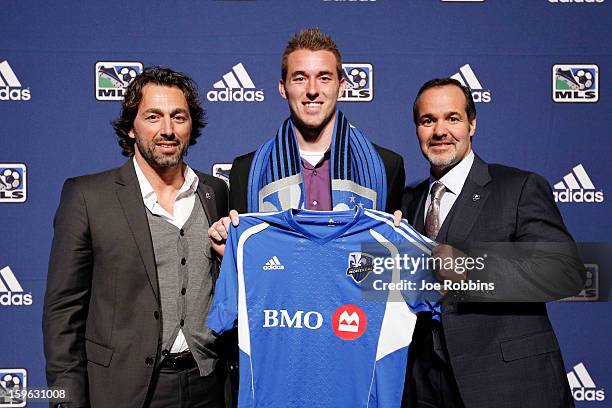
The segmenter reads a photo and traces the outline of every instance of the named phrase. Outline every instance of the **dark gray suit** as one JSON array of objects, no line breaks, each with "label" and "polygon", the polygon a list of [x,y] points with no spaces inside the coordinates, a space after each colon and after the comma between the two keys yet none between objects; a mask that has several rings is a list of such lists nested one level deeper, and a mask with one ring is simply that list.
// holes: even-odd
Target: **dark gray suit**
[{"label": "dark gray suit", "polygon": [[[54,224],[55,231],[49,264],[49,269],[44,308],[43,326],[48,385],[68,389],[71,406],[118,407],[134,408],[143,406],[155,365],[160,359],[162,331],[158,282],[154,252],[144,204],[132,160],[121,167],[97,174],[70,179],[64,185]],[[197,172],[199,179],[197,193],[210,224],[226,214],[228,195],[225,183],[211,176]],[[218,273],[217,261],[213,254],[210,270],[204,272],[214,280]],[[216,359],[216,349],[201,350]],[[207,231],[201,231],[202,239],[207,239]]]},{"label": "dark gray suit", "polygon": [[[558,343],[548,317],[545,302],[521,302],[471,303],[459,302],[450,297],[442,306],[441,324],[432,323],[420,316],[409,356],[405,402],[407,406],[462,406],[451,402],[458,393],[467,408],[520,408],[573,407],[573,401],[566,378]],[[554,242],[574,248],[572,239],[565,227],[548,184],[541,176],[514,168],[486,163],[477,156],[461,192],[441,227],[436,240],[466,250],[476,242]],[[475,273],[468,278],[491,279],[519,294],[538,292],[543,299],[557,299],[579,292],[584,282],[584,273],[581,263],[573,251],[556,256],[524,260],[519,263],[501,260],[482,277]],[[427,180],[406,192],[403,201],[403,213],[417,230],[424,232],[424,213],[429,184]],[[423,391],[422,384],[440,381],[441,376],[447,380],[440,393],[447,395],[432,401]]]}]

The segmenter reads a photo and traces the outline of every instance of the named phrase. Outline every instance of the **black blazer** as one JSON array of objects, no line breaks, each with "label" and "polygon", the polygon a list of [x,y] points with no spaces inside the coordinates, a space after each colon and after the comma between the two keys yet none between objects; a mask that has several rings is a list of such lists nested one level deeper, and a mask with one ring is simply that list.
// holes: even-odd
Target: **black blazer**
[{"label": "black blazer", "polygon": [[[376,150],[380,156],[384,164],[386,170],[387,184],[387,198],[385,211],[391,213],[400,208],[402,193],[405,183],[405,174],[403,158],[399,155],[387,149],[381,147],[374,144]],[[255,151],[238,157],[233,162],[230,174],[230,200],[229,198],[230,209],[234,209],[241,213],[247,213],[247,205],[248,177]]]},{"label": "black blazer", "polygon": [[[572,407],[573,403],[556,337],[548,317],[545,303],[538,302],[524,303],[462,303],[449,298],[444,304],[441,318],[445,343],[437,353],[451,365],[462,398],[466,406],[482,408],[519,407]],[[476,157],[463,188],[441,228],[436,240],[464,248],[471,242],[566,242],[569,247],[573,247],[573,239],[566,230],[549,185],[540,175],[505,166],[487,163]],[[575,252],[548,259],[521,263],[499,262],[488,277],[514,289],[516,293],[527,293],[545,286],[550,299],[562,298],[580,292],[585,278],[584,269]],[[424,232],[424,208],[430,182],[426,180],[413,189],[407,189],[403,198],[403,212],[418,231]],[[410,358],[419,358],[411,353]]]},{"label": "black blazer", "polygon": [[[161,330],[159,290],[154,252],[144,204],[132,160],[121,167],[97,174],[70,179],[65,182],[54,222],[54,237],[51,251],[43,315],[43,329],[48,385],[67,389],[73,406],[142,408],[154,368],[160,357]],[[221,180],[196,171],[199,178],[197,193],[210,224],[227,214],[227,187]],[[218,273],[218,263],[211,253],[211,269],[203,272],[215,280]],[[202,239],[208,239],[206,231],[201,231]]]}]

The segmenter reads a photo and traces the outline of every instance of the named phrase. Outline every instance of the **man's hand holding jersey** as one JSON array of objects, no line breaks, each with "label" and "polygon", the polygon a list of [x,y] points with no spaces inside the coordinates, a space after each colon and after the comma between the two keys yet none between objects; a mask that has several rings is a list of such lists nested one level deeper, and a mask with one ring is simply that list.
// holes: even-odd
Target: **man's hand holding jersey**
[{"label": "man's hand holding jersey", "polygon": [[229,216],[222,218],[214,223],[208,230],[208,236],[211,242],[212,248],[219,257],[223,257],[227,238],[228,235],[230,222],[236,227],[239,225],[239,218],[237,210],[230,210]]}]

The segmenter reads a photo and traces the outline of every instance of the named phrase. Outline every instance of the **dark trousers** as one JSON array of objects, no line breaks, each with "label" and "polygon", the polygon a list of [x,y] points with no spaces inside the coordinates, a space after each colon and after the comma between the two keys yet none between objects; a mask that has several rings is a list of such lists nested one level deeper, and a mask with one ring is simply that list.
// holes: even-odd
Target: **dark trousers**
[{"label": "dark trousers", "polygon": [[441,323],[436,320],[432,320],[429,313],[419,313],[412,342],[409,349],[409,359],[406,371],[406,376],[402,404],[402,408],[465,408],[460,395],[447,355]]},{"label": "dark trousers", "polygon": [[215,370],[210,375],[201,377],[197,366],[183,370],[177,370],[166,368],[161,368],[157,369],[153,379],[152,390],[149,395],[148,402],[145,406],[149,408],[225,408],[224,395],[224,376],[218,374],[220,370]]}]

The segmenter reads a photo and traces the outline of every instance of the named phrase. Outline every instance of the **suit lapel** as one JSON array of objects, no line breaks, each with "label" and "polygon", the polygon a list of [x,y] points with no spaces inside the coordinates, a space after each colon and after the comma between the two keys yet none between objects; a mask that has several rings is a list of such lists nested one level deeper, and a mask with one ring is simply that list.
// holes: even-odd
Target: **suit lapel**
[{"label": "suit lapel", "polygon": [[407,216],[411,225],[419,232],[424,235],[424,208],[428,191],[429,184],[427,180],[419,185],[415,188],[414,197],[408,205],[407,210]]},{"label": "suit lapel", "polygon": [[142,195],[133,165],[132,160],[128,160],[119,170],[119,174],[115,182],[117,186],[116,191],[117,196],[123,210],[124,215],[132,233],[133,238],[136,243],[148,277],[149,282],[157,298],[159,298],[159,292],[155,259],[150,230]]},{"label": "suit lapel", "polygon": [[205,184],[203,175],[198,173],[199,182],[197,190],[197,194],[199,198],[208,220],[209,226],[213,224],[218,218],[215,196],[214,192],[211,186]]},{"label": "suit lapel", "polygon": [[486,186],[491,180],[488,169],[488,165],[475,155],[474,162],[462,190],[459,196],[453,206],[451,219],[445,221],[450,221],[446,235],[445,242],[462,242],[466,241],[482,209],[488,198],[490,191]]}]

